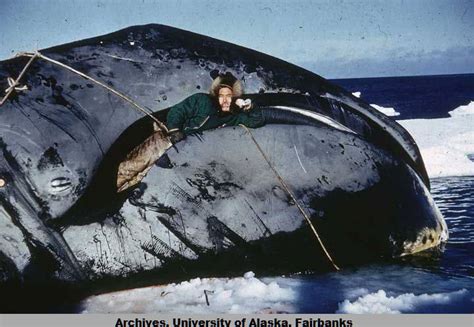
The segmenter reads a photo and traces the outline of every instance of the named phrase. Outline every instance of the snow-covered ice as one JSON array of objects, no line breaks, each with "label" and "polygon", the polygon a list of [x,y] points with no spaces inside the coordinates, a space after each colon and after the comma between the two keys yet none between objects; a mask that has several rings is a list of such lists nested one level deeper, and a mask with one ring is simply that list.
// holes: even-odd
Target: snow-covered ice
[{"label": "snow-covered ice", "polygon": [[[474,157],[474,100],[468,104],[457,108],[449,112],[450,118],[398,120],[398,123],[402,125],[414,138],[421,152],[429,177],[434,178],[454,176],[474,176],[474,161],[470,158]],[[380,106],[376,104],[371,104],[371,106],[388,116],[397,116],[400,114],[393,108],[388,108]],[[354,92],[353,95],[357,97],[361,97],[361,92]]]},{"label": "snow-covered ice", "polygon": [[402,120],[398,121],[414,138],[419,147],[427,169],[428,175],[432,178],[452,176],[474,176],[474,163],[469,157],[474,154],[474,101],[471,101],[468,105],[459,107],[450,112],[451,118]]},{"label": "snow-covered ice", "polygon": [[474,101],[471,101],[469,104],[462,106],[459,107],[454,110],[449,112],[450,116],[454,117],[463,116],[474,115]]},{"label": "snow-covered ice", "polygon": [[352,302],[345,300],[340,304],[337,313],[368,314],[386,314],[418,312],[424,307],[429,307],[431,311],[437,306],[444,306],[463,299],[470,294],[468,292],[465,288],[457,291],[445,293],[423,294],[417,295],[410,293],[403,294],[395,296],[390,296],[383,290],[378,290],[377,292],[364,295]]},{"label": "snow-covered ice", "polygon": [[176,284],[174,283],[168,285],[147,287],[111,293],[90,297],[81,303],[83,313],[187,313],[191,314],[196,313],[287,313],[296,311],[292,304],[297,296],[296,292],[290,288],[281,287],[275,281],[264,282],[255,277],[254,273],[248,272],[243,277],[233,278],[196,278]]}]

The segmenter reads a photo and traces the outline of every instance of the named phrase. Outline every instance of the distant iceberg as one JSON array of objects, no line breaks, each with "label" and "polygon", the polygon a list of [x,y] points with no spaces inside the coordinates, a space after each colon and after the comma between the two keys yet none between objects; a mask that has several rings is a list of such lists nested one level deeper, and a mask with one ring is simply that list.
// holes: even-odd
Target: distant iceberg
[{"label": "distant iceberg", "polygon": [[462,106],[459,107],[454,110],[449,112],[450,116],[452,117],[465,116],[470,115],[474,115],[474,101],[471,101],[469,104]]},{"label": "distant iceberg", "polygon": [[[395,110],[396,109],[390,107],[386,107],[380,106],[376,104],[369,104],[373,107],[387,116],[398,116],[401,114]],[[361,92],[354,92],[352,93],[355,97],[360,98],[361,94]]]}]

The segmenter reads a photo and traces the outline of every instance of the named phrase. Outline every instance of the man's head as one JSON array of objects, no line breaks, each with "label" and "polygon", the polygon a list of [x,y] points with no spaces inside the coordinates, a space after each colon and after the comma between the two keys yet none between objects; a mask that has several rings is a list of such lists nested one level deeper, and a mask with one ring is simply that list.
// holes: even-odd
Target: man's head
[{"label": "man's head", "polygon": [[222,112],[230,112],[230,107],[232,102],[233,90],[227,87],[220,87],[218,93],[218,101]]},{"label": "man's head", "polygon": [[214,80],[211,86],[210,94],[218,99],[219,106],[223,112],[228,112],[231,110],[232,98],[234,97],[238,97],[242,95],[242,86],[241,82],[234,77],[231,73],[228,72],[222,75],[218,75]]}]

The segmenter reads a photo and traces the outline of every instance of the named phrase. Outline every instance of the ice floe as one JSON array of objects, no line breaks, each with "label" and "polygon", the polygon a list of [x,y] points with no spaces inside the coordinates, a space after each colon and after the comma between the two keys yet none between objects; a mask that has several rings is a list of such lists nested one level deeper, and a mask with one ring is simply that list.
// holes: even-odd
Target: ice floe
[{"label": "ice floe", "polygon": [[197,313],[287,313],[296,311],[292,304],[298,296],[293,289],[279,286],[275,281],[264,282],[255,277],[254,273],[248,272],[243,277],[231,278],[197,278],[179,283],[172,283],[167,285],[147,287],[111,293],[90,297],[81,303],[82,313],[184,313],[192,314]]},{"label": "ice floe", "polygon": [[[386,314],[418,312],[428,308],[431,312],[435,311],[435,307],[445,306],[454,302],[458,302],[465,299],[469,294],[465,288],[457,291],[445,293],[424,294],[416,295],[411,293],[407,293],[394,296],[390,296],[383,290],[379,290],[374,293],[367,294],[358,298],[354,301],[344,300],[339,306],[337,313],[370,314]],[[443,312],[442,307],[438,311]]]}]

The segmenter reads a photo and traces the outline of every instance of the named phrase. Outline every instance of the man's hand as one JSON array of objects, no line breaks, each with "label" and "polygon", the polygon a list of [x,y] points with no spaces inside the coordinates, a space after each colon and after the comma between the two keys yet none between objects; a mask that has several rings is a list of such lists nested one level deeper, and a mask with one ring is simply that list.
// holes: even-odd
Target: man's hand
[{"label": "man's hand", "polygon": [[251,99],[246,99],[244,100],[240,98],[238,99],[237,99],[235,103],[237,106],[245,111],[247,111],[251,109],[252,108],[252,104]]},{"label": "man's hand", "polygon": [[169,133],[169,138],[171,143],[174,144],[179,142],[185,138],[185,137],[184,133],[178,130],[177,130]]}]

